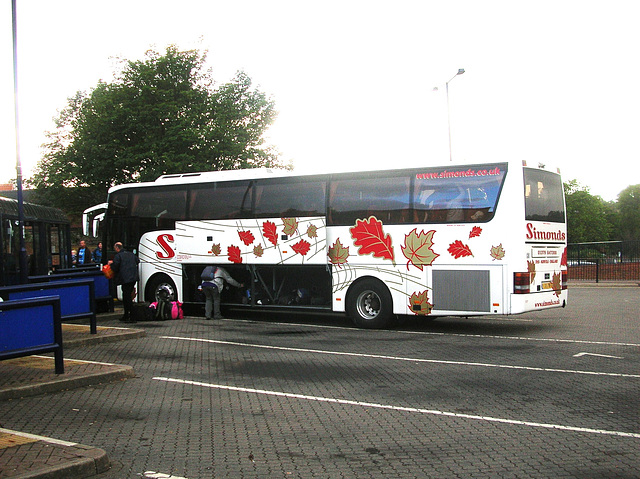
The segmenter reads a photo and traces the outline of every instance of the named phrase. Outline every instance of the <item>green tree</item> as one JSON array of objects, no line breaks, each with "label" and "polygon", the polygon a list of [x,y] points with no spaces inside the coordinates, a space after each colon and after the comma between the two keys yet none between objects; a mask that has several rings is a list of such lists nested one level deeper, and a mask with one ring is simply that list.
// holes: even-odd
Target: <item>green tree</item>
[{"label": "green tree", "polygon": [[588,187],[582,186],[575,180],[564,183],[567,212],[567,220],[568,242],[573,243],[607,241],[615,239],[617,216],[613,203],[606,202],[599,196],[591,195]]},{"label": "green tree", "polygon": [[617,206],[620,216],[620,234],[622,240],[640,240],[640,184],[636,185],[631,185],[624,189],[618,196]]},{"label": "green tree", "polygon": [[44,156],[29,184],[38,190],[41,200],[76,214],[88,206],[103,201],[110,186],[134,181],[151,181],[163,174],[229,169],[263,167],[282,167],[275,149],[264,144],[263,135],[275,119],[274,102],[252,86],[250,78],[244,72],[238,72],[231,82],[215,88],[210,72],[204,68],[206,55],[195,51],[180,51],[171,45],[164,54],[149,50],[142,61],[122,61],[122,68],[111,83],[99,82],[89,95],[79,92],[69,100],[68,105],[55,120],[56,129],[49,133]]}]

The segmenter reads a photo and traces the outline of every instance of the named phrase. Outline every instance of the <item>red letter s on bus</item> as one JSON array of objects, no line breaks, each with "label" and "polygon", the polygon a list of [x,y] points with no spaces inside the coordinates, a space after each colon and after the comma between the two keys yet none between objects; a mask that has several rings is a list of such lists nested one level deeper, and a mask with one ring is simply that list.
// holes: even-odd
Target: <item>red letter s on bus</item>
[{"label": "red letter s on bus", "polygon": [[173,243],[174,239],[173,235],[169,234],[162,234],[157,237],[156,241],[158,245],[162,248],[162,251],[156,251],[156,255],[157,259],[163,260],[167,260],[172,258],[175,256],[175,252],[172,247],[172,246],[167,243]]},{"label": "red letter s on bus", "polygon": [[531,223],[527,223],[526,228],[527,232],[526,237],[526,239],[532,239],[534,236],[535,229],[534,229],[532,224]]}]

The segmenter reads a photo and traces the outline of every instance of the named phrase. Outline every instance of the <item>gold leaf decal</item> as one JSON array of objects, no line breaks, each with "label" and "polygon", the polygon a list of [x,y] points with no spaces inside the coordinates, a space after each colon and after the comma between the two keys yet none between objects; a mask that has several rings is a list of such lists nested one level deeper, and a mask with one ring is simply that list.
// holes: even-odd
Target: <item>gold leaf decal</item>
[{"label": "gold leaf decal", "polygon": [[331,263],[339,266],[340,267],[347,262],[349,254],[349,246],[345,247],[341,244],[339,239],[337,239],[333,246],[329,248],[328,255]]},{"label": "gold leaf decal", "polygon": [[298,223],[296,219],[297,218],[282,218],[283,224],[284,224],[284,228],[283,232],[284,234],[289,236],[293,235],[296,231],[298,227]]},{"label": "gold leaf decal", "polygon": [[403,254],[408,260],[407,265],[407,269],[409,269],[409,264],[412,264],[421,270],[423,270],[423,266],[430,266],[439,255],[432,250],[433,243],[432,239],[436,230],[432,230],[426,233],[422,230],[418,235],[415,227],[409,234],[405,236],[405,243],[401,249]]},{"label": "gold leaf decal", "polygon": [[410,296],[409,301],[409,307],[412,312],[417,315],[427,315],[431,313],[433,306],[428,300],[428,290],[419,293],[415,292]]},{"label": "gold leaf decal", "polygon": [[530,281],[533,283],[534,280],[536,275],[536,266],[534,261],[527,261],[528,272],[530,273]]},{"label": "gold leaf decal", "polygon": [[554,292],[554,294],[558,297],[560,296],[562,288],[561,278],[561,274],[559,273],[554,273],[552,279],[552,285]]},{"label": "gold leaf decal", "polygon": [[505,254],[502,244],[497,245],[499,246],[493,246],[491,249],[490,255],[493,259],[494,260],[501,260],[504,258]]},{"label": "gold leaf decal", "polygon": [[309,225],[307,229],[307,236],[310,238],[317,238],[317,227],[313,225]]},{"label": "gold leaf decal", "polygon": [[213,244],[211,248],[211,251],[213,255],[217,256],[221,254],[221,248],[220,244]]}]

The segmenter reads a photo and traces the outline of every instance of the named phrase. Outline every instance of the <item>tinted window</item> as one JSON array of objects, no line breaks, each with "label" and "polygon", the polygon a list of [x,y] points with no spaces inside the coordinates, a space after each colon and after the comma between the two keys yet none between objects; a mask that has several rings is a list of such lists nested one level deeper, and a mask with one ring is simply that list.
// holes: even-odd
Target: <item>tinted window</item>
[{"label": "tinted window", "polygon": [[498,199],[507,171],[507,164],[503,164],[489,168],[478,169],[474,167],[461,169],[424,171],[416,175],[414,194],[414,220],[418,223],[438,223],[483,222],[491,220],[495,213]]},{"label": "tinted window", "polygon": [[189,205],[189,219],[193,220],[208,219],[238,219],[250,217],[251,206],[252,202],[251,189],[251,183],[247,181],[233,182],[205,185],[191,189]]},{"label": "tinted window", "polygon": [[149,231],[155,229],[173,229],[176,220],[182,220],[186,219],[186,192],[184,188],[173,190],[150,188],[145,189],[135,190],[131,193],[131,216],[140,220],[143,226],[143,231]]},{"label": "tinted window", "polygon": [[524,175],[525,197],[525,214],[526,220],[532,221],[565,222],[565,213],[563,195],[563,188],[560,176],[556,174],[541,170],[529,168],[524,168]]},{"label": "tinted window", "polygon": [[330,198],[328,223],[336,225],[354,225],[357,219],[365,219],[370,216],[374,216],[381,221],[389,224],[410,222],[410,187],[411,181],[409,175],[397,176],[374,177],[345,179],[338,179],[332,182],[330,188]]},{"label": "tinted window", "polygon": [[254,213],[257,218],[272,217],[315,216],[325,216],[325,205],[326,183],[319,181],[292,181],[285,179],[274,179],[272,180],[259,180],[255,187],[255,208]]},{"label": "tinted window", "polygon": [[108,216],[123,216],[127,214],[128,207],[129,201],[129,196],[127,191],[116,191],[118,192],[111,193],[108,198]]}]

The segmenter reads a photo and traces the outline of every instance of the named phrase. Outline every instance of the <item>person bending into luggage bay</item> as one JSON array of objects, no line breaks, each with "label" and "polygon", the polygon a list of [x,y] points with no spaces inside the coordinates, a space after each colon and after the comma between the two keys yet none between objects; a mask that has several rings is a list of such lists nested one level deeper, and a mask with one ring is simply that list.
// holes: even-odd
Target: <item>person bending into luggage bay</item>
[{"label": "person bending into luggage bay", "polygon": [[121,242],[117,242],[114,246],[116,254],[113,260],[109,262],[115,274],[115,281],[116,285],[122,285],[122,289],[124,314],[120,320],[124,322],[134,322],[131,313],[133,302],[133,293],[135,285],[139,279],[138,270],[139,258],[131,252],[124,250]]},{"label": "person bending into luggage bay", "polygon": [[232,278],[226,270],[220,267],[212,266],[206,266],[201,275],[202,282],[199,289],[201,289],[205,297],[205,319],[209,320],[214,319],[222,319],[222,315],[220,309],[220,294],[224,286],[224,281],[236,287],[243,288],[244,284],[238,282]]}]

